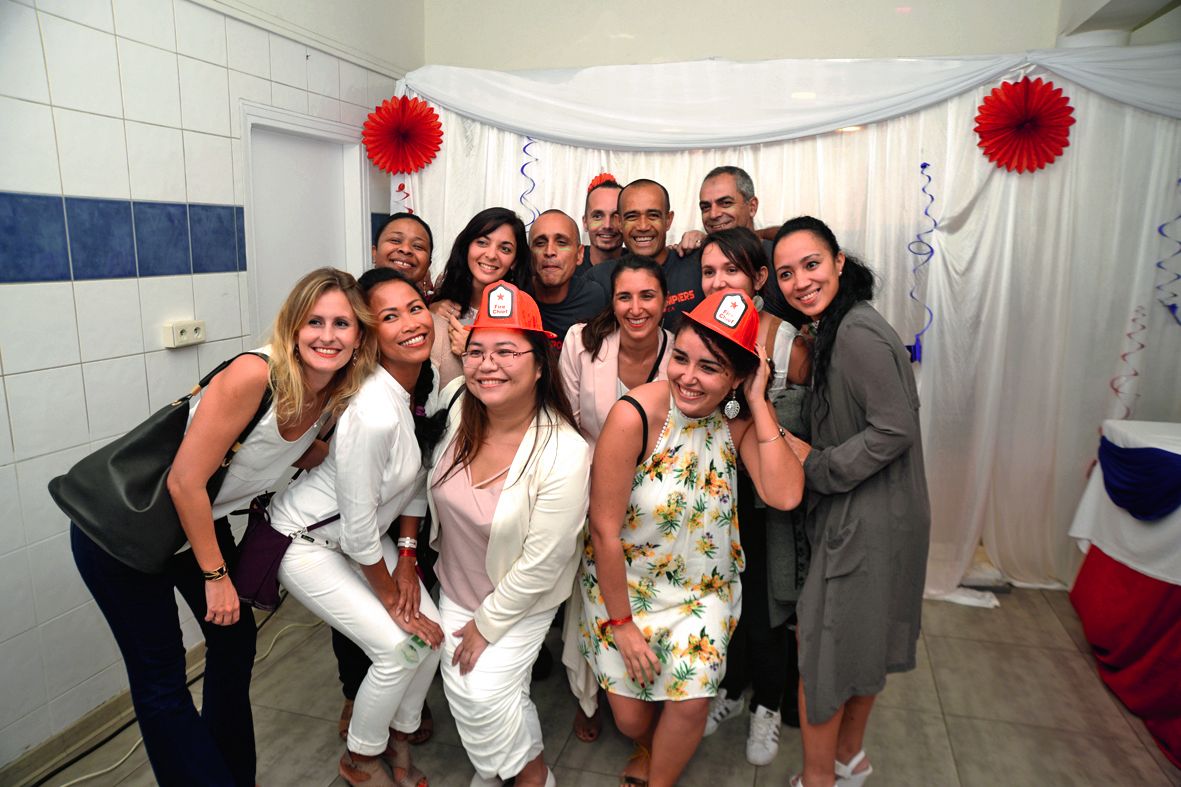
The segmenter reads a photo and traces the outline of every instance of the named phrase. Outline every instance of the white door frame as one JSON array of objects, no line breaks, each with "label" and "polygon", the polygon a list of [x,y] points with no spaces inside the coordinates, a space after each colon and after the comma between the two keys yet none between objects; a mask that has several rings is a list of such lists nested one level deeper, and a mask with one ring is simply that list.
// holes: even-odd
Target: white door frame
[{"label": "white door frame", "polygon": [[252,169],[252,131],[257,128],[341,144],[344,156],[342,171],[344,181],[345,251],[344,269],[358,277],[368,265],[371,242],[370,213],[368,178],[368,160],[363,148],[360,128],[339,122],[314,117],[278,108],[241,101],[245,199],[245,237],[248,265],[249,314],[252,322],[250,335],[263,342],[268,337],[260,335],[268,328],[274,315],[260,315],[257,295],[259,286],[257,265],[250,262],[258,259],[255,249],[256,237]]}]

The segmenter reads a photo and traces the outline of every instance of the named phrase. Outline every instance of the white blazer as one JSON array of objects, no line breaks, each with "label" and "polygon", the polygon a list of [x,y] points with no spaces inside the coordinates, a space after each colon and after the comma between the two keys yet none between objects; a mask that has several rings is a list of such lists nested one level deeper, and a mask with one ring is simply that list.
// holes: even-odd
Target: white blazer
[{"label": "white blazer", "polygon": [[[476,626],[488,642],[496,642],[522,618],[557,606],[570,595],[581,550],[581,538],[588,508],[591,448],[577,430],[549,410],[541,410],[523,438],[509,470],[492,519],[485,568],[495,588],[475,612]],[[464,391],[450,409],[445,436],[436,447],[428,480],[428,502],[432,518],[430,544],[438,549],[439,519],[433,492],[437,477],[449,469],[438,463],[457,433]],[[445,402],[452,393],[446,390],[440,398]]]},{"label": "white blazer", "polygon": [[[583,323],[571,326],[563,343],[559,364],[563,385],[577,422],[594,445],[610,410],[619,399],[618,364],[620,333],[618,328],[605,338],[596,359],[591,357],[582,340]],[[659,362],[654,380],[667,380],[667,364],[672,351],[673,335],[664,329],[665,351]]]}]

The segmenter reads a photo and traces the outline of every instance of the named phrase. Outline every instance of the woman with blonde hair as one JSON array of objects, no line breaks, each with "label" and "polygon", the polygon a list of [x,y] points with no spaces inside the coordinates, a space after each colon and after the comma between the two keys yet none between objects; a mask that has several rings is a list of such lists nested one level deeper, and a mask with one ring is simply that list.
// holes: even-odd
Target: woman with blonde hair
[{"label": "woman with blonde hair", "polygon": [[[71,524],[71,541],[76,565],[112,630],[127,669],[132,699],[155,778],[162,784],[247,785],[255,784],[255,749],[249,690],[255,650],[255,622],[242,608],[230,575],[238,555],[226,515],[273,487],[310,446],[326,413],[342,411],[373,368],[375,352],[368,333],[369,313],[350,273],[324,267],[303,276],[286,299],[275,321],[270,346],[234,359],[190,404],[190,421],[166,482],[188,542],[160,574],[143,573],[110,556],[76,524]],[[174,592],[180,591],[206,636],[206,658],[202,711],[197,712],[186,684],[185,652]],[[211,500],[206,484],[258,409],[269,386],[273,401],[234,456],[218,494]]]}]

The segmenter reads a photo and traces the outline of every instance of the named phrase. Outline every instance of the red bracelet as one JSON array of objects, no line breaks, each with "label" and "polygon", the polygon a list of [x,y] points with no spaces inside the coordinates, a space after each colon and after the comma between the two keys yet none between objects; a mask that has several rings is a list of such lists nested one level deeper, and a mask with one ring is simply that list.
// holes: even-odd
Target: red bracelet
[{"label": "red bracelet", "polygon": [[607,621],[607,625],[613,627],[619,627],[625,625],[633,620],[633,616],[629,613],[626,617],[618,619],[610,619]]},{"label": "red bracelet", "polygon": [[398,553],[399,557],[407,556],[416,558],[417,556],[416,549],[410,548],[399,548]]}]

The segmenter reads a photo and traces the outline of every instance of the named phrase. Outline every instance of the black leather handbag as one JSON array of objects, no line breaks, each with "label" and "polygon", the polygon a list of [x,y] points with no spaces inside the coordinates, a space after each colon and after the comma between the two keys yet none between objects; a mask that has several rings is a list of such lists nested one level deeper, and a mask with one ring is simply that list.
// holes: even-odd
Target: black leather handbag
[{"label": "black leather handbag", "polygon": [[[261,353],[243,353],[224,362],[204,377],[190,393],[162,408],[124,435],[80,460],[65,474],[51,480],[47,488],[55,503],[84,533],[109,554],[128,566],[145,573],[161,573],[169,559],[185,542],[186,538],[166,484],[168,473],[187,429],[190,399],[240,355],[251,354],[267,359]],[[271,406],[272,392],[268,387],[253,418],[229,450],[207,485],[210,501],[216,499],[231,461],[247,437]]]}]

